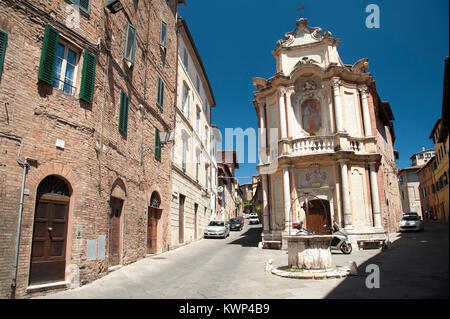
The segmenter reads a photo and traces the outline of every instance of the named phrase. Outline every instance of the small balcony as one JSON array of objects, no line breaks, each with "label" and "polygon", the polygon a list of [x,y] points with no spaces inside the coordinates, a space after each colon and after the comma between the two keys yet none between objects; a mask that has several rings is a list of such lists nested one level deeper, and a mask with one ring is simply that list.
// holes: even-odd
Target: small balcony
[{"label": "small balcony", "polygon": [[358,155],[371,154],[376,154],[376,141],[375,137],[353,137],[346,134],[334,134],[336,135],[324,136],[311,136],[290,140],[281,141],[280,143],[279,154],[294,156],[300,156],[320,154],[333,153],[340,151],[351,152]]}]

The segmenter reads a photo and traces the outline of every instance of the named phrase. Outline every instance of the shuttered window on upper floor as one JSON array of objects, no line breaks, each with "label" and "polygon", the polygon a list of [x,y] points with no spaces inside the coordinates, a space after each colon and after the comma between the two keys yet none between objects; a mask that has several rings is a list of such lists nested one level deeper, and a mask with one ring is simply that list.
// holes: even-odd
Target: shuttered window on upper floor
[{"label": "shuttered window on upper floor", "polygon": [[1,81],[3,71],[4,61],[6,50],[7,45],[8,37],[7,33],[1,30],[0,31],[0,79]]},{"label": "shuttered window on upper floor", "polygon": [[128,118],[129,102],[129,98],[122,89],[121,91],[120,100],[119,121],[119,131],[123,133],[125,135],[127,135]]},{"label": "shuttered window on upper floor", "polygon": [[161,161],[162,147],[160,137],[160,132],[158,128],[155,128],[155,158],[156,160]]},{"label": "shuttered window on upper floor", "polygon": [[128,61],[133,64],[134,64],[135,60],[136,42],[137,36],[137,31],[135,27],[129,23],[127,24],[126,39],[125,44],[124,59]]},{"label": "shuttered window on upper floor", "polygon": [[49,85],[53,85],[53,79],[56,59],[59,37],[59,32],[52,27],[48,23],[45,29],[40,62],[38,77],[38,79]]},{"label": "shuttered window on upper floor", "polygon": [[95,76],[97,57],[89,51],[85,50],[84,54],[82,74],[80,90],[80,99],[86,102],[91,103],[93,102],[94,90],[95,80]]},{"label": "shuttered window on upper floor", "polygon": [[92,0],[70,0],[68,1],[75,5],[82,11],[87,14],[90,14],[91,12],[91,4]]},{"label": "shuttered window on upper floor", "polygon": [[167,24],[163,21],[161,21],[160,39],[160,45],[164,48],[166,48],[167,44]]},{"label": "shuttered window on upper floor", "polygon": [[158,77],[158,82],[157,99],[157,106],[161,108],[162,109],[164,105],[164,83],[162,79]]},{"label": "shuttered window on upper floor", "polygon": [[[62,43],[59,42],[59,32],[48,24],[45,29],[40,61],[38,79],[47,84],[52,86],[57,89],[63,90],[66,94],[74,95],[76,91],[76,86],[79,69],[78,68],[78,62],[81,55],[72,45],[68,45],[66,42]],[[94,88],[97,57],[92,53],[85,49],[84,53],[83,64],[81,76],[79,98],[87,103],[93,103]]]}]

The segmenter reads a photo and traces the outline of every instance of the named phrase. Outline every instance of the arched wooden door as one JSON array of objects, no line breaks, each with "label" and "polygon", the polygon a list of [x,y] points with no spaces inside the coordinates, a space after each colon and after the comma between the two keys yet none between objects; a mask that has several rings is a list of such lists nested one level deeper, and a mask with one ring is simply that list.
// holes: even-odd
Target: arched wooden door
[{"label": "arched wooden door", "polygon": [[158,243],[158,231],[157,233],[159,219],[161,218],[162,213],[162,209],[159,208],[161,203],[159,195],[154,191],[151,197],[150,204],[151,205],[148,209],[147,237],[147,253],[152,254],[157,253]]},{"label": "arched wooden door", "polygon": [[65,181],[56,176],[51,175],[44,179],[38,187],[34,221],[29,281],[30,285],[64,281],[65,277],[67,234],[68,214],[70,198],[70,190]]},{"label": "arched wooden door", "polygon": [[[317,200],[312,200],[308,202],[307,219],[307,226],[309,231],[312,232],[312,231],[319,235],[330,234],[331,222],[330,210],[330,206],[329,201],[325,200],[315,199]],[[326,227],[323,226],[326,225]]]},{"label": "arched wooden door", "polygon": [[111,197],[111,212],[109,218],[109,266],[115,266],[120,264],[121,260],[121,236],[122,232],[121,227],[121,219],[123,206],[124,202],[122,199]]}]

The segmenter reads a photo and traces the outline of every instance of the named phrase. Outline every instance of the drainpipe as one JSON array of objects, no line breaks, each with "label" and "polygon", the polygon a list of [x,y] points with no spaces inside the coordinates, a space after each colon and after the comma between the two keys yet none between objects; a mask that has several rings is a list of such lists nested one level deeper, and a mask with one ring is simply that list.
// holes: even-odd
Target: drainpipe
[{"label": "drainpipe", "polygon": [[23,171],[23,176],[22,181],[21,192],[19,212],[19,217],[17,229],[16,245],[14,265],[14,272],[11,287],[11,299],[15,299],[15,294],[17,277],[18,263],[19,252],[19,248],[21,229],[22,218],[24,202],[24,191],[27,172],[29,167],[28,159],[27,157],[23,163],[19,162],[19,164],[23,165],[24,170]]},{"label": "drainpipe", "polygon": [[17,160],[18,164],[24,167],[21,189],[21,193],[19,209],[19,217],[17,229],[16,246],[15,250],[14,267],[14,272],[11,285],[11,294],[10,298],[15,300],[15,294],[17,277],[19,249],[20,236],[21,230],[22,217],[24,200],[24,192],[26,177],[29,165],[27,157],[24,162],[20,159],[23,147],[23,139],[12,135],[7,135],[0,133],[0,137],[8,138],[8,139],[20,142],[19,153],[18,151]]}]

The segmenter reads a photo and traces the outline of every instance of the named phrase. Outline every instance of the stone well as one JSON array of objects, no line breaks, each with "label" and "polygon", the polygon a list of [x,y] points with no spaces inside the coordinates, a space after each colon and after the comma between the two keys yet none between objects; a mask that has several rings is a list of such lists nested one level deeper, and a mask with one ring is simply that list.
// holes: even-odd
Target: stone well
[{"label": "stone well", "polygon": [[327,269],[332,267],[332,261],[330,245],[333,237],[332,235],[310,235],[306,236],[287,236],[285,237],[288,243],[288,266],[292,268],[296,268],[310,270]]}]

